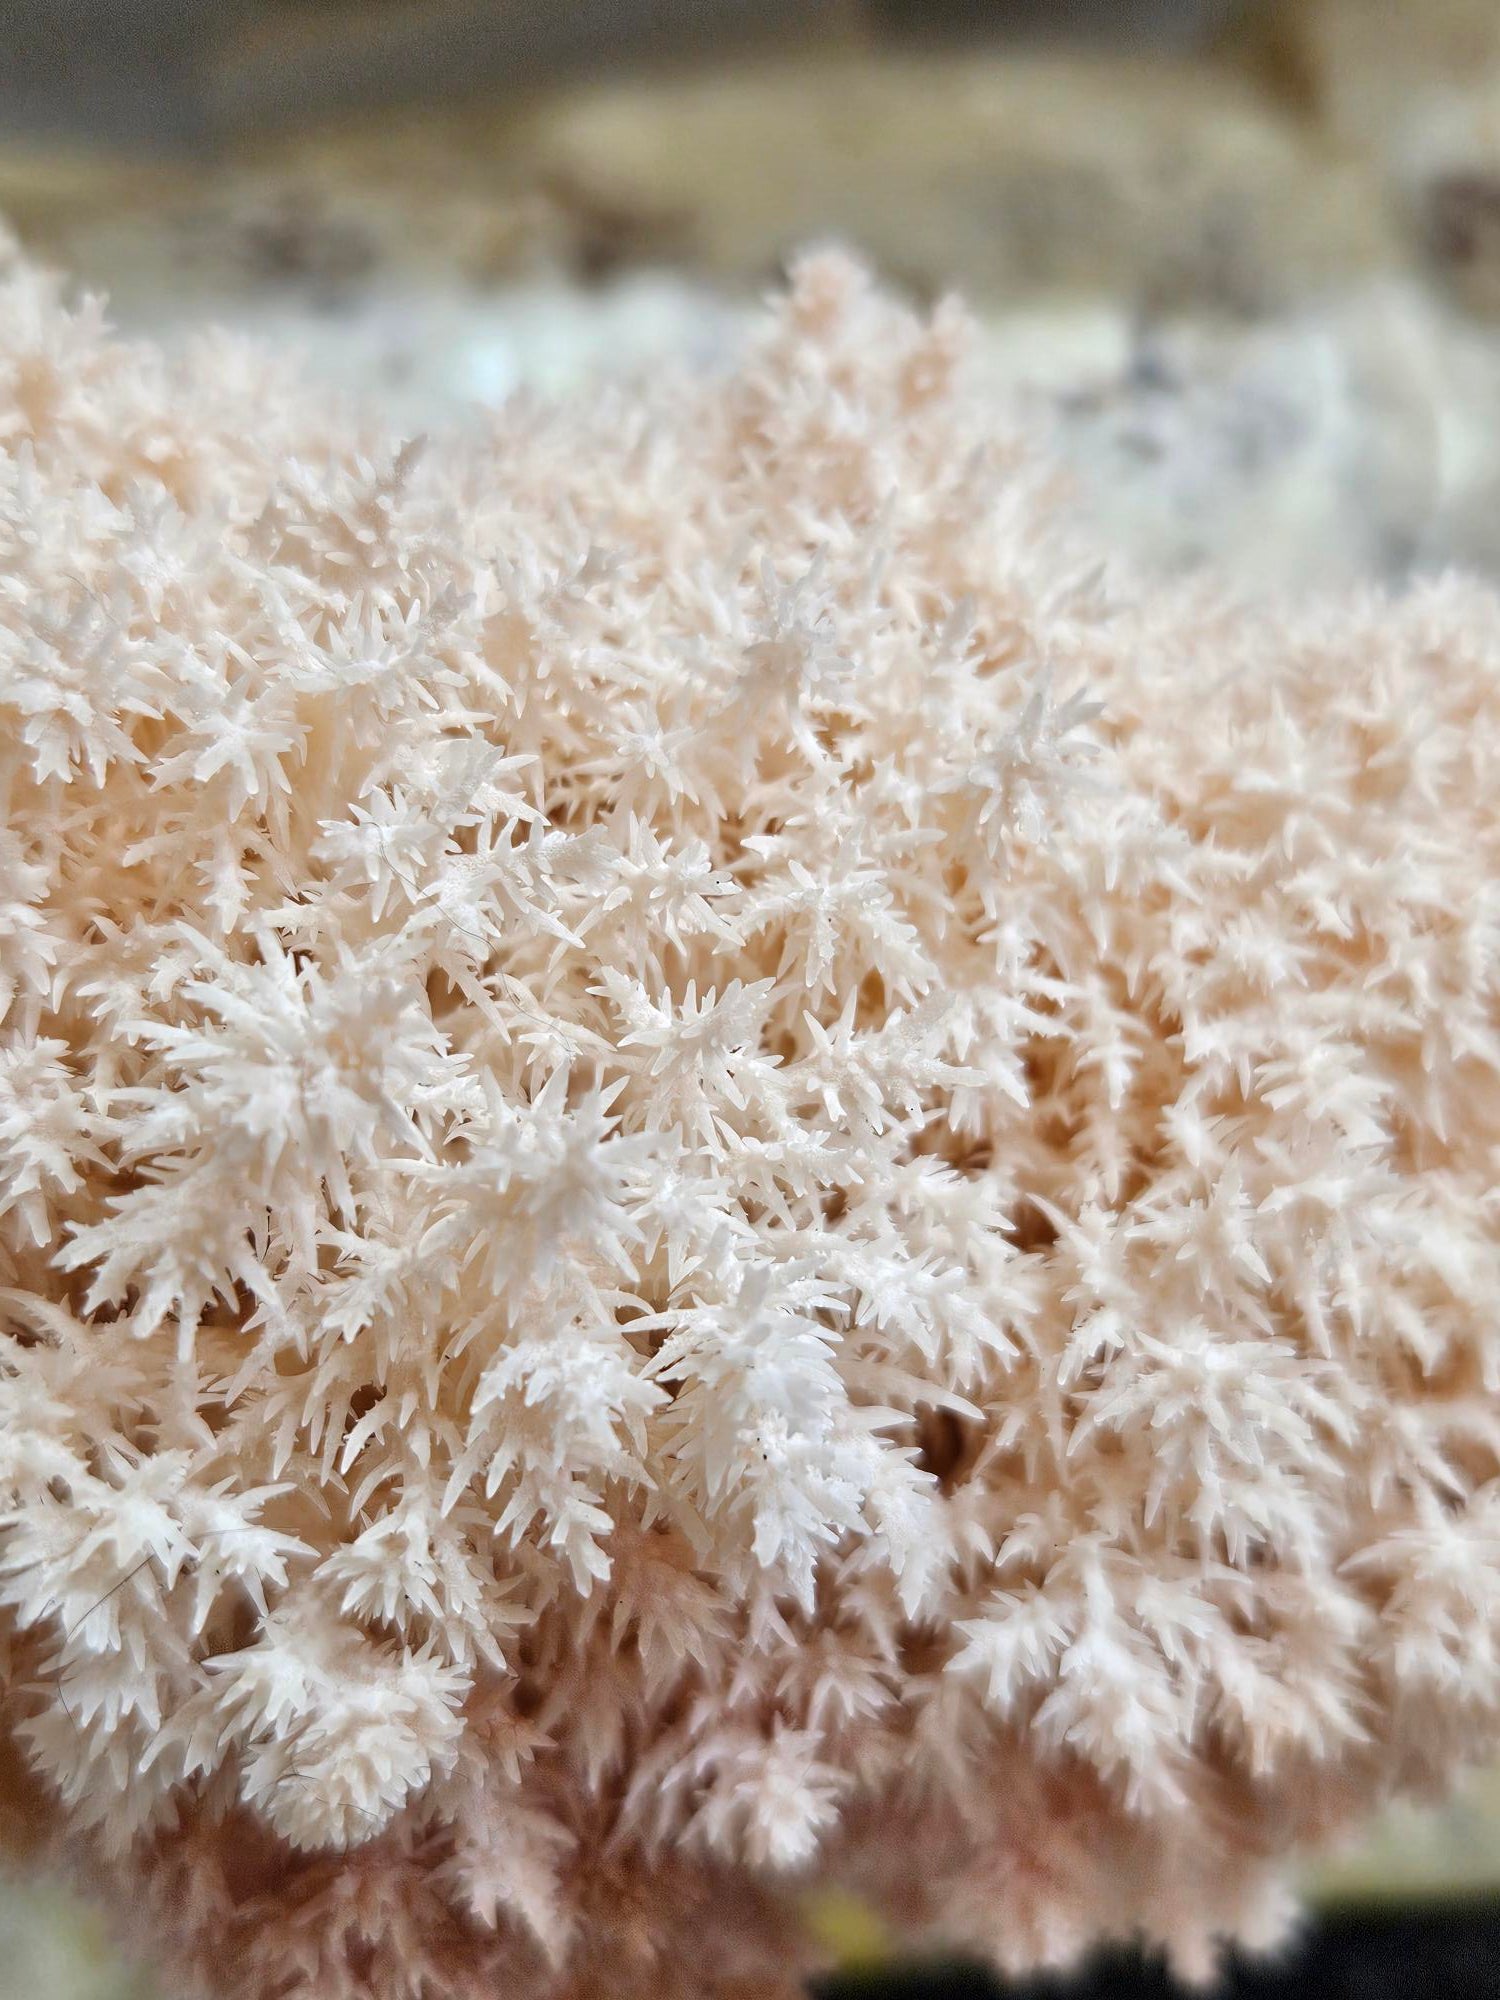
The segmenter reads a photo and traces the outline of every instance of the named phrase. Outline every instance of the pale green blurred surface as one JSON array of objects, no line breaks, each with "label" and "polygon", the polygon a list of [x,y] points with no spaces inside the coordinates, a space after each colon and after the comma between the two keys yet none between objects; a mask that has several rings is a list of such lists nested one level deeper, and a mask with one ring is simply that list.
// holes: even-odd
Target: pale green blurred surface
[{"label": "pale green blurred surface", "polygon": [[126,1965],[97,1913],[60,1886],[31,1879],[20,1881],[0,1879],[0,2000],[167,2000],[145,1974]]}]

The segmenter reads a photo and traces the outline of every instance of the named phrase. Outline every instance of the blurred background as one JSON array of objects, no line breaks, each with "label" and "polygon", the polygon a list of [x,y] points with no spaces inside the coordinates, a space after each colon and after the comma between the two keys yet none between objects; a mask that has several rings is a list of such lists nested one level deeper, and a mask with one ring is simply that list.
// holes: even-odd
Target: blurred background
[{"label": "blurred background", "polygon": [[1490,313],[1500,313],[1500,4],[1495,0],[16,0],[0,0],[0,208],[26,243],[110,293],[121,324],[170,337],[211,316],[294,340],[333,381],[376,388],[400,425],[425,426],[529,382],[554,390],[602,367],[646,366],[668,353],[713,366],[798,243],[833,235],[860,246],[889,283],[922,300],[957,285],[986,317],[996,380],[1026,403],[1076,477],[1080,506],[1144,563],[1180,571],[1211,560],[1254,589],[1403,574],[1451,561],[1500,568],[1500,369]]},{"label": "blurred background", "polygon": [[[890,286],[921,303],[960,289],[982,317],[982,367],[1052,444],[1070,474],[1076,511],[1153,574],[1209,573],[1254,593],[1394,581],[1455,563],[1500,577],[1500,0],[132,0],[0,0],[0,215],[26,249],[109,295],[118,324],[174,343],[212,319],[292,344],[331,385],[376,401],[399,430],[442,426],[527,384],[557,394],[601,371],[723,365],[799,244],[836,237],[859,248]],[[1238,1985],[1244,1995],[1500,1997],[1500,1780],[1484,1778],[1452,1807],[1397,1811],[1360,1847],[1306,1869],[1315,1922],[1301,1954]],[[0,1882],[0,2000],[179,2000],[115,1959],[94,1917],[52,1884]],[[808,1909],[860,1992],[993,1993],[946,1972],[921,1985],[873,1987],[886,1942],[860,1909]],[[1112,2000],[1167,1991],[1149,1968],[1109,1964],[1087,1990]]]}]

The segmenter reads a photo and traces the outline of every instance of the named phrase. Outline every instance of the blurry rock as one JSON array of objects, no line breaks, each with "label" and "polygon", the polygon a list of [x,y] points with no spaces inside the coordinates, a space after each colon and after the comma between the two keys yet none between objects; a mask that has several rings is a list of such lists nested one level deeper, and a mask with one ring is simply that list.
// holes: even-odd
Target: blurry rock
[{"label": "blurry rock", "polygon": [[251,0],[23,0],[0,9],[0,103],[6,132],[83,139],[93,144],[128,145],[143,153],[169,151],[204,139],[210,125],[206,60],[215,42],[233,32]]},{"label": "blurry rock", "polygon": [[1471,311],[1500,316],[1500,57],[1490,73],[1465,86],[1449,85],[1420,98],[1403,126],[1392,166],[1406,221],[1428,272]]},{"label": "blurry rock", "polygon": [[[1359,161],[1337,153],[1241,79],[1205,62],[1136,62],[1124,57],[958,55],[910,60],[845,52],[654,80],[551,91],[520,104],[482,100],[436,112],[392,114],[246,145],[219,167],[160,172],[150,185],[122,186],[110,166],[67,170],[69,201],[53,202],[27,240],[122,296],[170,287],[233,297],[262,282],[338,291],[354,279],[426,272],[481,285],[553,272],[587,281],[631,269],[671,267],[749,297],[771,282],[788,253],[811,238],[838,236],[860,248],[889,281],[924,299],[957,284],[978,301],[1014,302],[1042,293],[1102,296],[1139,311],[1216,310],[1251,316],[1389,265],[1399,253],[1388,212]],[[36,212],[33,164],[0,158],[0,205]]]},{"label": "blurry rock", "polygon": [[1373,199],[1392,208],[1404,247],[1435,282],[1471,310],[1500,313],[1500,7],[1492,0],[1422,0],[1422,4],[1394,4],[1394,0],[1276,0],[1248,26],[1239,46],[1262,79],[1281,84],[1323,133],[1330,147],[1364,160]]},{"label": "blurry rock", "polygon": [[[1385,280],[1246,328],[1189,319],[1130,331],[1120,354],[1107,368],[1079,369],[1072,384],[1028,399],[1075,478],[1079,511],[1103,540],[1159,574],[1211,573],[1248,592],[1320,588],[1375,580],[1392,584],[1457,563],[1500,577],[1500,352],[1493,340],[1404,280]],[[1012,357],[1009,380],[1025,390],[1026,373]]]},{"label": "blurry rock", "polygon": [[996,300],[1040,288],[1081,288],[1157,306],[1192,303],[1252,312],[1388,258],[1384,219],[1372,209],[1358,175],[1238,80],[1204,65],[1134,64],[1123,58],[981,56],[903,61],[847,54],[790,64],[573,93],[550,101],[526,140],[540,171],[639,213],[677,215],[696,270],[725,283],[760,283],[808,235],[837,235],[859,246],[885,272],[921,296],[944,290],[958,274],[970,294]]},{"label": "blurry rock", "polygon": [[1300,72],[1314,101],[1317,119],[1331,138],[1379,152],[1396,142],[1412,113],[1451,89],[1468,90],[1500,74],[1500,8],[1491,0],[1271,0],[1265,9],[1248,17],[1247,36],[1280,49],[1285,65]]},{"label": "blurry rock", "polygon": [[859,0],[406,0],[381,8],[350,0],[313,6],[252,8],[245,33],[219,41],[206,96],[212,130],[222,136],[292,128],[311,119],[444,99],[484,88],[501,95],[690,60],[733,60],[737,53],[847,35],[859,28]]},{"label": "blurry rock", "polygon": [[924,39],[945,33],[1004,34],[1020,37],[1091,39],[1105,44],[1175,48],[1206,45],[1237,14],[1261,0],[1134,0],[1126,7],[1113,0],[867,0],[868,16],[882,28]]}]

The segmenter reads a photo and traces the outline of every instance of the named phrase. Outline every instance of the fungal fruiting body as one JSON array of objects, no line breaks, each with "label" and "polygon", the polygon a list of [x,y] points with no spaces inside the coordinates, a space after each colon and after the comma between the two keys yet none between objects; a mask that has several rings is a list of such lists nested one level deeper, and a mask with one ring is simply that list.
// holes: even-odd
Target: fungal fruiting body
[{"label": "fungal fruiting body", "polygon": [[168,363],[17,266],[0,300],[0,1579],[4,1727],[37,1822],[208,1991],[256,2000],[795,1991],[809,1884],[865,1896],[897,1930],[1032,1965],[1138,1929],[1192,1969],[1285,1923],[1285,1853],[1492,1748],[1500,1709],[1497,901],[1500,859],[1500,614],[1488,591],[1457,582],[1264,616],[1099,575],[1058,531],[1049,480],[965,383],[962,315],[915,320],[831,257],[811,259],[732,373],[509,409],[421,447],[391,446],[227,339]]}]

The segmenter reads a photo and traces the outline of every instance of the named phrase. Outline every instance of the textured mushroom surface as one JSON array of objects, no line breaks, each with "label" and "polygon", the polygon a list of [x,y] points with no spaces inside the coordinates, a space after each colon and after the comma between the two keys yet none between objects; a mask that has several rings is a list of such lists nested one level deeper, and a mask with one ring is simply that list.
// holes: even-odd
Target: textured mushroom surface
[{"label": "textured mushroom surface", "polygon": [[1137,1927],[1201,1970],[1221,1935],[1274,1936],[1288,1851],[1494,1750],[1500,1703],[1497,918],[1500,914],[1500,608],[1460,581],[1258,616],[1104,573],[1056,527],[1053,481],[966,382],[963,315],[915,320],[828,258],[812,261],[731,373],[506,410],[418,444],[390,440],[226,339],[167,363],[18,268],[0,296],[0,1721],[31,1776],[30,1813],[198,1983],[249,2000],[794,1991],[808,1885],[850,1888],[904,1931],[1032,1965]]}]

